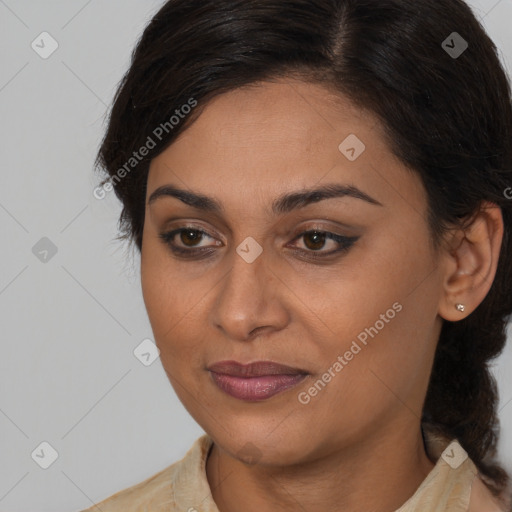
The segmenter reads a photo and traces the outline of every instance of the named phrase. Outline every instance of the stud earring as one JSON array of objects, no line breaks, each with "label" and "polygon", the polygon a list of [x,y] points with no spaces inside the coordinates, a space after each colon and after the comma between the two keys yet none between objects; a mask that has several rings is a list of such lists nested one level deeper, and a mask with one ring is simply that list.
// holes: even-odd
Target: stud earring
[{"label": "stud earring", "polygon": [[463,304],[459,303],[458,302],[455,306],[456,309],[461,312],[464,312],[465,308],[465,306]]}]

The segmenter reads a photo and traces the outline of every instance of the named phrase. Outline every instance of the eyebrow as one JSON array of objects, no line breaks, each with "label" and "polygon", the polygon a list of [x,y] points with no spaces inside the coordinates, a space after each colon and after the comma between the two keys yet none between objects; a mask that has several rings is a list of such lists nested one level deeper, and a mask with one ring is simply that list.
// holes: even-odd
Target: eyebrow
[{"label": "eyebrow", "polygon": [[[281,215],[306,206],[310,204],[319,202],[327,199],[349,197],[359,199],[373,205],[384,206],[380,202],[373,198],[356,187],[351,185],[331,184],[316,188],[287,193],[277,198],[272,204],[272,212],[276,215]],[[224,210],[222,204],[214,198],[204,195],[180,189],[170,185],[165,185],[156,189],[150,196],[148,200],[148,205],[150,205],[160,198],[165,197],[173,197],[190,206],[199,210],[212,213],[221,214]]]}]

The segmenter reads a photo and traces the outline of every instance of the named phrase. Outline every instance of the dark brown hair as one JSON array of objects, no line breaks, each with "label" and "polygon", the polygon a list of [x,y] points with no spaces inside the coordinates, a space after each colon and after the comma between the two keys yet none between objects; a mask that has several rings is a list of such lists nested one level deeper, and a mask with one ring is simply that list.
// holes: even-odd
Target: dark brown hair
[{"label": "dark brown hair", "polygon": [[[500,206],[506,226],[496,276],[489,293],[475,311],[459,322],[444,321],[423,411],[423,424],[461,443],[496,496],[507,487],[508,476],[495,460],[498,435],[497,386],[487,365],[501,352],[506,341],[506,324],[512,312],[512,202],[504,193],[512,184],[512,110],[510,86],[493,44],[466,3],[460,0],[169,0],[152,19],[133,52],[131,66],[119,85],[106,133],[97,158],[97,166],[107,174],[123,207],[119,223],[122,239],[129,239],[141,251],[147,177],[150,160],[163,151],[189,126],[212,97],[241,86],[278,77],[295,76],[327,85],[378,116],[396,156],[421,177],[429,200],[429,225],[437,248],[446,230],[470,220],[485,199]],[[151,148],[148,154],[133,161],[133,152],[144,146]],[[459,55],[450,50],[464,50],[464,40],[469,47]],[[198,105],[193,110],[183,105]]]}]

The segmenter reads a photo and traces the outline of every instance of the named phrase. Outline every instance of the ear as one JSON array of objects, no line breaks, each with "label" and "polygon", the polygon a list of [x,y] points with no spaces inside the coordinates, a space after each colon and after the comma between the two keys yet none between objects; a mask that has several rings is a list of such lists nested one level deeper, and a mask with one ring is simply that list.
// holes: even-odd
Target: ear
[{"label": "ear", "polygon": [[[474,216],[470,225],[466,227],[457,229],[452,233],[450,241],[443,249],[442,257],[444,266],[443,287],[438,312],[441,317],[449,321],[459,321],[473,312],[483,300],[489,291],[495,277],[504,232],[502,213],[500,207],[490,201],[484,201],[478,214]],[[455,306],[459,303],[464,304],[464,312],[459,311]]]}]

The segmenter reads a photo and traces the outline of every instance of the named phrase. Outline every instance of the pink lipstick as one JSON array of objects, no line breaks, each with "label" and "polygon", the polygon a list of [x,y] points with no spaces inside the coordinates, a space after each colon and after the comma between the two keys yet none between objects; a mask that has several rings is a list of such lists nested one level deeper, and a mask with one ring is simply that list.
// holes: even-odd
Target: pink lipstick
[{"label": "pink lipstick", "polygon": [[227,394],[235,398],[246,401],[259,401],[264,400],[295,386],[305,379],[308,374],[305,370],[294,368],[269,361],[259,361],[245,365],[234,361],[221,361],[208,367],[214,383]]}]

